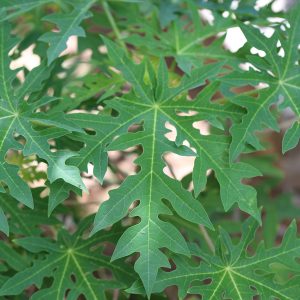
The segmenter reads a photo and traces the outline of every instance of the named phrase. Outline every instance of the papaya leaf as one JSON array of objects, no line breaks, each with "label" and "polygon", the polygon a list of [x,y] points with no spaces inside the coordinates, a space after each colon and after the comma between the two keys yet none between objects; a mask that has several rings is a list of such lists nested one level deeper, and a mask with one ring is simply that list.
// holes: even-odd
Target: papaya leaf
[{"label": "papaya leaf", "polygon": [[[282,148],[284,153],[294,147],[298,144],[300,134],[299,127],[300,106],[298,101],[300,93],[300,86],[299,63],[299,53],[298,48],[300,41],[299,31],[300,29],[299,4],[292,9],[287,19],[290,25],[289,27],[285,26],[285,32],[278,27],[269,39],[252,26],[241,23],[240,26],[248,41],[249,45],[265,53],[265,57],[252,56],[248,56],[249,62],[259,70],[255,71],[252,67],[248,72],[234,72],[222,78],[226,84],[232,86],[249,84],[256,85],[260,83],[265,83],[268,87],[258,90],[260,96],[235,99],[234,103],[246,108],[247,112],[240,124],[236,124],[232,127],[231,132],[233,138],[230,150],[230,157],[232,161],[244,150],[246,142],[258,149],[261,145],[255,134],[256,131],[260,130],[265,126],[277,131],[279,130],[278,124],[270,111],[270,106],[277,103],[280,111],[288,107],[294,112],[296,118],[284,136]],[[279,41],[284,52],[284,56],[280,55],[278,45]],[[284,100],[280,104],[280,96],[283,96]]]},{"label": "papaya leaf", "polygon": [[70,13],[52,14],[46,16],[42,20],[56,24],[60,32],[48,32],[44,34],[40,37],[40,40],[49,44],[49,47],[47,51],[48,65],[50,65],[66,48],[66,44],[69,37],[74,35],[80,37],[85,37],[85,32],[80,25],[83,20],[91,17],[91,12],[90,14],[89,9],[96,0],[81,0],[74,4],[73,3],[74,9]]},{"label": "papaya leaf", "polygon": [[[221,127],[221,123],[217,118],[224,119],[230,113],[235,114],[238,119],[242,112],[234,105],[217,105],[209,101],[219,85],[213,85],[208,88],[203,95],[207,95],[195,102],[183,101],[183,96],[188,90],[204,84],[206,79],[216,75],[220,70],[223,64],[209,64],[192,71],[190,76],[184,76],[180,85],[173,87],[168,87],[168,78],[166,64],[162,60],[156,74],[151,65],[144,62],[138,65],[134,64],[119,47],[104,38],[111,59],[121,71],[123,75],[132,86],[132,92],[119,98],[105,102],[107,108],[118,112],[118,116],[75,114],[69,115],[72,121],[96,132],[96,135],[88,135],[76,134],[79,140],[83,139],[85,146],[71,161],[73,165],[86,168],[88,162],[93,162],[95,175],[101,179],[105,172],[107,166],[99,163],[107,160],[106,150],[123,150],[140,144],[143,148],[143,152],[136,162],[142,169],[135,175],[128,177],[117,190],[110,192],[110,199],[102,204],[96,217],[93,233],[110,225],[125,217],[131,204],[138,199],[140,203],[131,211],[130,216],[136,216],[141,218],[141,222],[129,228],[120,239],[113,255],[113,259],[127,256],[135,252],[139,252],[140,256],[135,265],[135,269],[141,277],[147,293],[149,296],[159,268],[163,266],[170,266],[167,258],[158,248],[166,247],[177,253],[189,255],[189,251],[183,239],[177,229],[170,224],[160,220],[159,214],[172,214],[161,199],[167,199],[178,214],[191,222],[203,224],[211,228],[211,224],[201,204],[194,199],[192,195],[181,187],[180,183],[167,177],[163,171],[165,164],[162,158],[165,153],[172,152],[181,155],[196,155],[193,151],[182,144],[184,138],[192,143],[197,141],[197,156],[208,161],[208,165],[202,169],[200,175],[197,166],[195,173],[201,176],[202,184],[197,190],[197,194],[205,187],[205,173],[208,167],[215,167],[219,181],[222,186],[222,197],[224,206],[227,211],[234,202],[238,202],[241,208],[260,220],[255,198],[256,194],[252,188],[241,185],[240,180],[244,177],[252,177],[258,175],[257,171],[249,166],[248,172],[243,172],[240,176],[235,174],[237,170],[241,171],[243,164],[237,164],[232,167],[226,162],[226,155],[229,145],[228,140],[221,137],[216,141],[216,145],[208,143],[214,138],[200,136],[195,129],[195,135],[188,134],[192,129],[194,118],[190,118],[190,129],[180,123],[183,119],[178,118],[176,112],[189,110],[193,108],[199,111],[198,120],[209,119],[214,126]],[[178,130],[178,136],[182,136],[175,142],[168,141],[164,136],[168,131],[165,127],[166,122],[173,124]],[[128,132],[129,126],[141,123],[143,130],[134,133]],[[217,113],[215,118],[209,116],[212,109]],[[216,146],[219,152],[211,156],[210,154]],[[219,155],[225,156],[221,160],[214,158]],[[233,198],[227,197],[228,193],[232,193]],[[147,84],[142,78],[148,78]],[[224,143],[224,147],[220,147],[219,143]],[[202,138],[204,143],[198,143]],[[231,170],[232,174],[226,174]]]},{"label": "papaya leaf", "polygon": [[[103,254],[104,249],[102,245],[106,242],[113,243],[121,233],[120,228],[113,231],[100,232],[89,239],[84,238],[84,233],[88,226],[88,222],[83,222],[79,229],[72,235],[62,229],[58,234],[57,241],[53,241],[40,237],[30,237],[30,236],[15,240],[15,243],[33,254],[46,253],[44,258],[37,256],[32,265],[22,270],[12,277],[7,280],[2,286],[0,290],[0,295],[18,295],[26,288],[33,284],[40,288],[37,292],[32,295],[31,299],[62,299],[66,297],[68,299],[76,299],[82,294],[88,299],[106,299],[105,290],[129,286],[128,285],[135,277],[131,270],[130,266],[121,262],[109,263],[109,257]],[[110,269],[113,273],[114,279],[104,278],[96,278],[93,273],[101,268]],[[41,286],[46,277],[52,277],[53,281],[50,286]]]},{"label": "papaya leaf", "polygon": [[[296,299],[299,292],[299,264],[295,264],[295,259],[299,257],[299,252],[300,242],[297,233],[296,223],[292,222],[286,232],[280,246],[274,248],[266,249],[262,242],[258,247],[254,254],[249,255],[247,251],[249,245],[253,239],[257,228],[257,224],[253,219],[249,219],[243,224],[242,235],[240,240],[237,244],[233,243],[227,232],[221,229],[218,247],[215,256],[199,250],[198,246],[192,246],[193,255],[200,257],[202,260],[198,266],[194,264],[182,257],[173,258],[176,265],[176,270],[168,272],[160,271],[154,286],[154,291],[160,291],[170,285],[176,285],[179,290],[179,295],[181,299],[188,293],[200,295],[206,299],[220,299],[225,296],[228,299],[253,299],[256,295],[262,299],[269,299],[273,297],[280,299]],[[135,293],[142,293],[142,287],[141,283],[137,282],[127,291]],[[281,270],[289,270],[286,274]]]},{"label": "papaya leaf", "polygon": [[[0,167],[0,180],[5,183],[8,187],[10,194],[20,202],[30,207],[33,207],[33,202],[30,190],[26,183],[24,183],[18,174],[18,167],[9,164],[5,161],[6,155],[9,150],[21,150],[24,156],[28,156],[34,154],[48,163],[48,179],[52,182],[60,178],[71,184],[83,189],[85,188],[77,168],[73,166],[66,165],[66,160],[76,154],[69,151],[59,151],[55,152],[51,151],[48,140],[67,133],[71,131],[82,131],[75,124],[67,120],[62,113],[47,114],[43,112],[37,112],[37,109],[55,100],[53,97],[45,96],[35,101],[31,100],[30,95],[34,92],[42,88],[44,82],[49,76],[51,69],[46,67],[43,63],[38,67],[34,69],[27,75],[23,84],[16,88],[12,83],[16,75],[16,71],[12,71],[9,66],[10,60],[7,53],[17,44],[17,40],[9,36],[10,26],[6,23],[0,23],[0,122],[1,126],[0,133],[0,156],[1,160]],[[26,140],[23,146],[19,141],[20,136]],[[43,130],[37,129],[37,125],[42,126]]]}]

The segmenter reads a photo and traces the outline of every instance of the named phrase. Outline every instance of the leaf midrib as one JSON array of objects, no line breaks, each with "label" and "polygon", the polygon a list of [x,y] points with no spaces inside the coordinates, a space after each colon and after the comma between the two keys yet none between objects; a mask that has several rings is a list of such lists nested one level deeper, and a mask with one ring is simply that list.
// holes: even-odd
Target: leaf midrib
[{"label": "leaf midrib", "polygon": [[[153,124],[152,137],[151,154],[150,175],[149,193],[150,197],[149,201],[148,210],[147,231],[148,229],[147,242],[147,256],[149,259],[150,253],[150,230],[151,214],[151,207],[152,201],[153,195],[152,197],[153,185],[154,165],[154,161],[156,145],[156,137],[157,117],[157,113],[158,109],[156,108],[154,111]],[[147,279],[147,286],[149,289],[150,283],[150,276],[148,276]],[[148,265],[147,270],[150,270],[150,258],[149,260],[148,258],[147,263]]]}]

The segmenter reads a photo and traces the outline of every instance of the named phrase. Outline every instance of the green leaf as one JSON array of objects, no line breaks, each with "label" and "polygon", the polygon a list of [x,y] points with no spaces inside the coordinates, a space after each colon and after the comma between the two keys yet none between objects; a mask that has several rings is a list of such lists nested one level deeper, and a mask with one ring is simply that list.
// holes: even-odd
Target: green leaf
[{"label": "green leaf", "polygon": [[20,253],[13,247],[12,247],[8,241],[0,241],[0,257],[1,261],[0,270],[0,285],[1,287],[3,283],[9,279],[9,277],[17,271],[20,271],[28,267],[30,261],[29,257],[24,256]]},{"label": "green leaf", "polygon": [[48,3],[53,2],[53,0],[3,0],[1,1],[0,14],[0,22],[10,19],[25,13],[35,8]]},{"label": "green leaf", "polygon": [[[230,115],[233,120],[240,120],[242,113],[239,108],[229,103],[225,104],[214,103],[210,101],[212,97],[218,90],[219,83],[213,83],[202,90],[194,101],[188,103],[185,99],[175,101],[171,101],[160,107],[162,112],[168,117],[170,121],[177,129],[177,138],[176,142],[179,144],[186,140],[190,142],[192,147],[196,149],[197,155],[194,165],[193,174],[194,191],[196,196],[205,189],[207,179],[206,174],[209,169],[213,169],[220,185],[221,199],[226,212],[230,209],[234,203],[238,203],[239,207],[243,210],[256,218],[260,222],[260,213],[257,207],[256,198],[256,192],[254,188],[245,185],[241,183],[242,179],[261,175],[259,171],[248,164],[240,163],[229,164],[228,152],[230,143],[230,139],[223,135],[211,134],[206,136],[200,135],[198,130],[193,127],[193,123],[202,120],[208,120],[214,126],[223,128],[220,120],[225,119]],[[181,116],[177,114],[174,115],[174,109],[181,110],[187,110],[188,108],[199,113],[193,116]]]},{"label": "green leaf", "polygon": [[237,203],[241,210],[246,212],[255,217],[261,223],[260,213],[257,207],[256,192],[254,188],[241,183],[241,180],[245,178],[249,178],[262,175],[260,172],[249,164],[239,163],[229,164],[228,159],[228,150],[231,140],[224,136],[214,135],[204,136],[200,136],[196,129],[192,129],[191,120],[184,119],[178,120],[178,117],[176,124],[178,129],[182,131],[183,135],[187,137],[190,142],[192,147],[195,147],[198,155],[194,165],[193,178],[194,188],[196,195],[205,189],[207,180],[206,173],[209,169],[213,169],[215,171],[216,177],[220,185],[221,198],[225,211],[227,211],[232,207],[234,203]]},{"label": "green leaf", "polygon": [[[36,109],[54,100],[46,97],[32,103],[23,101],[24,96],[40,89],[44,80],[49,76],[49,69],[43,64],[32,71],[26,78],[24,84],[19,88],[15,95],[15,89],[11,86],[11,82],[14,77],[15,73],[9,69],[9,60],[6,55],[13,45],[8,38],[9,27],[5,24],[1,24],[0,29],[0,55],[2,59],[0,86],[1,84],[0,95],[1,136],[0,153],[3,161],[6,153],[9,149],[21,149],[24,155],[36,154],[41,158],[49,162],[49,179],[53,181],[59,178],[62,178],[71,184],[82,187],[83,184],[78,172],[75,167],[65,165],[65,160],[74,154],[66,152],[51,152],[47,141],[51,139],[51,135],[47,135],[45,131],[41,130],[36,130],[33,126],[34,122],[46,125],[51,125],[57,127],[58,129],[81,131],[75,124],[65,120],[64,115],[37,113]],[[15,131],[27,140],[23,148],[12,138]]]},{"label": "green leaf", "polygon": [[30,188],[28,186],[18,175],[18,167],[5,163],[1,163],[3,164],[0,164],[0,180],[2,181],[8,186],[10,194],[16,199],[20,202],[31,208],[33,208],[33,201]]},{"label": "green leaf", "polygon": [[[169,272],[160,271],[154,287],[154,291],[158,292],[171,285],[176,285],[179,290],[179,295],[182,299],[188,293],[200,295],[206,299],[232,299],[249,300],[256,296],[262,299],[269,299],[273,298],[284,299],[297,299],[300,290],[298,282],[300,269],[298,264],[295,263],[295,259],[299,257],[300,241],[296,234],[296,223],[292,222],[287,231],[280,246],[270,249],[265,249],[263,243],[260,244],[255,254],[249,255],[247,251],[249,245],[253,239],[257,226],[254,220],[248,219],[243,225],[243,229],[242,236],[238,244],[234,244],[227,233],[221,229],[219,248],[215,256],[199,251],[198,246],[193,247],[193,255],[203,259],[198,266],[194,264],[182,257],[173,258],[177,269]],[[136,282],[128,292],[137,293],[142,293],[141,285]],[[288,274],[279,280],[281,275],[280,270],[288,270]]]},{"label": "green leaf", "polygon": [[[4,182],[8,187],[11,195],[24,204],[33,208],[32,196],[29,188],[20,178],[18,174],[18,168],[8,164],[5,160],[7,152],[12,149],[21,150],[24,156],[35,154],[40,158],[48,162],[48,179],[52,182],[60,178],[73,185],[83,189],[85,188],[77,168],[73,166],[66,165],[66,160],[76,154],[68,151],[51,151],[48,141],[60,135],[66,134],[70,131],[82,131],[75,124],[65,119],[64,115],[60,113],[55,114],[39,112],[35,111],[39,108],[56,99],[48,96],[43,97],[35,101],[32,100],[31,95],[43,87],[43,82],[49,77],[51,69],[46,67],[43,63],[38,67],[34,69],[26,76],[25,81],[22,85],[16,88],[12,84],[16,72],[9,69],[10,60],[7,53],[15,46],[17,41],[9,37],[10,25],[1,22],[0,27],[0,122],[1,126],[0,133],[0,180]],[[26,142],[23,146],[19,141],[20,136],[24,137]],[[42,126],[43,130],[39,130],[37,125]],[[28,97],[27,101],[24,100]]]},{"label": "green leaf", "polygon": [[[106,299],[105,292],[106,289],[125,287],[136,278],[131,271],[130,266],[120,262],[110,264],[109,257],[102,253],[104,250],[103,243],[108,242],[114,242],[121,232],[116,226],[113,231],[101,232],[89,239],[82,237],[88,225],[88,218],[80,227],[75,234],[71,235],[64,230],[61,230],[58,235],[57,241],[53,242],[45,238],[37,237],[26,237],[15,240],[16,244],[33,253],[46,253],[44,258],[37,257],[33,262],[33,265],[22,270],[7,280],[0,290],[0,295],[17,295],[32,284],[34,284],[41,289],[34,293],[31,299],[63,299],[68,291],[67,299],[77,299],[81,294],[88,299]],[[106,268],[112,271],[116,280],[98,279],[92,274],[101,268]],[[41,286],[46,277],[52,277],[53,281],[49,287]]]},{"label": "green leaf", "polygon": [[[144,18],[129,20],[134,26],[133,28],[137,31],[130,35],[125,41],[140,48],[149,55],[170,57],[174,57],[180,69],[189,75],[193,67],[199,67],[204,63],[207,58],[219,60],[230,60],[235,63],[239,58],[223,48],[224,32],[235,24],[235,21],[230,18],[224,18],[218,13],[214,14],[214,24],[212,25],[203,22],[197,12],[198,6],[192,1],[181,1],[188,6],[187,12],[187,18],[183,19],[179,18],[175,18],[167,28],[158,26],[158,22],[154,19],[152,23],[144,22]],[[162,10],[165,18],[167,13],[171,13],[173,4],[175,11],[183,9],[178,7],[180,3],[168,3],[160,7]],[[207,40],[216,38],[216,40],[208,44]],[[217,39],[216,35],[222,31],[222,33]],[[166,10],[162,9],[166,5]]]},{"label": "green leaf", "polygon": [[[183,118],[177,117],[176,111],[186,111],[193,108],[198,111],[197,120],[208,119],[214,124],[221,126],[218,117],[209,117],[212,111],[216,110],[220,119],[225,119],[229,112],[239,118],[242,112],[234,105],[219,105],[211,103],[209,98],[203,103],[203,98],[193,102],[181,98],[188,90],[204,84],[205,80],[214,76],[220,72],[221,64],[211,64],[192,71],[190,76],[183,77],[181,84],[175,87],[169,87],[166,65],[162,60],[157,75],[153,74],[152,66],[143,63],[136,65],[124,54],[122,50],[110,41],[104,39],[111,58],[122,72],[123,76],[132,84],[133,91],[125,96],[106,102],[107,108],[118,112],[118,116],[75,114],[69,115],[72,121],[96,132],[96,135],[78,135],[78,139],[83,138],[86,146],[79,152],[78,157],[73,160],[72,164],[79,166],[83,163],[94,162],[97,176],[100,165],[99,158],[104,155],[101,161],[105,160],[107,150],[124,150],[132,146],[141,145],[144,153],[135,161],[142,169],[134,176],[128,177],[117,190],[110,192],[110,199],[102,204],[95,220],[94,232],[111,225],[124,217],[127,213],[128,209],[135,200],[139,200],[139,204],[131,211],[130,216],[137,216],[141,218],[141,222],[127,230],[118,242],[113,259],[126,256],[139,251],[140,256],[135,265],[135,269],[141,277],[147,293],[149,296],[159,268],[163,266],[169,266],[166,256],[158,249],[166,247],[177,253],[190,255],[183,239],[177,229],[169,224],[160,220],[159,215],[172,213],[161,200],[166,198],[175,210],[182,218],[211,227],[209,220],[202,206],[176,181],[167,177],[163,172],[165,164],[161,157],[169,151],[181,155],[196,155],[191,150],[182,145],[183,138],[174,143],[167,140],[164,136],[168,131],[165,127],[165,123],[169,122],[177,127],[179,135],[192,142],[196,142],[199,159],[208,160],[205,170],[211,167],[215,168],[222,188],[222,196],[224,207],[228,210],[236,200],[242,209],[254,215],[260,219],[256,205],[255,192],[252,188],[240,184],[241,178],[259,175],[252,167],[239,174],[245,165],[239,164],[230,167],[227,161],[226,154],[229,146],[228,140],[221,137],[215,137],[216,141],[209,137],[201,137],[195,130],[194,135],[190,135],[195,118],[187,118],[191,126],[187,129]],[[129,127],[135,124],[142,124],[143,130],[133,133],[127,133]],[[215,155],[221,155],[221,160],[213,158],[209,153],[217,146],[220,152]],[[206,97],[211,97],[219,85],[214,85],[208,89],[211,93]],[[202,182],[206,177],[205,172],[201,170]],[[106,165],[103,165],[101,174],[105,173]],[[232,198],[227,197],[228,192],[232,194]],[[148,84],[142,79],[149,78]],[[205,187],[202,183],[200,190]],[[225,145],[220,148],[220,143]],[[107,149],[103,146],[108,144]],[[230,170],[231,174],[226,174]]]},{"label": "green leaf", "polygon": [[[2,0],[0,6],[0,231],[0,298],[25,299],[146,299],[176,298],[176,290],[180,299],[299,299],[299,239],[296,234],[296,223],[292,222],[282,239],[286,224],[300,213],[286,184],[278,185],[284,176],[274,167],[277,160],[266,130],[262,139],[255,133],[267,127],[279,131],[278,114],[287,108],[293,111],[292,124],[287,128],[282,147],[284,153],[296,146],[299,140],[299,6],[294,6],[290,12],[272,12],[274,0],[261,9],[256,0],[197,0],[168,0],[164,1],[116,0],[101,1],[91,0],[27,0]],[[228,51],[224,42],[230,38],[229,29],[239,25],[248,42],[236,53]],[[79,37],[76,53],[63,55],[71,36]],[[29,67],[31,53],[41,63],[35,68]],[[260,27],[275,31],[269,39],[259,31]],[[186,160],[182,156],[189,156],[193,164],[176,169]],[[90,187],[91,195],[82,194],[84,182]],[[134,172],[123,170],[125,163],[133,166]],[[100,39],[99,34],[116,38],[114,43],[105,37]],[[22,42],[11,36],[11,31],[22,37]],[[96,216],[86,217],[99,205]],[[28,65],[28,68],[14,69],[16,65]],[[242,220],[248,215],[252,216],[242,226]],[[256,152],[268,148],[268,155]],[[262,225],[257,234],[258,223]],[[202,132],[203,123],[207,130]],[[241,160],[235,161],[243,153]]]},{"label": "green leaf", "polygon": [[286,133],[284,136],[282,144],[282,152],[284,153],[296,147],[299,141],[300,135],[300,122],[298,121],[296,121],[286,132]]},{"label": "green leaf", "polygon": [[247,0],[241,1],[237,3],[233,0],[226,0],[221,2],[217,0],[208,1],[204,0],[200,0],[198,3],[201,8],[205,8],[214,11],[234,13],[234,16],[240,20],[246,20],[250,21],[254,23],[261,23],[265,22],[266,15],[269,17],[277,15],[272,9],[272,4],[276,1],[274,0],[268,1],[268,4],[258,8],[254,6],[258,5],[256,0]]},{"label": "green leaf", "polygon": [[[123,107],[118,105],[116,109],[122,113],[122,118],[118,117],[114,118],[108,115],[71,114],[66,116],[69,120],[78,125],[95,131],[95,135],[90,135],[76,134],[71,136],[76,140],[84,140],[85,146],[79,153],[79,155],[69,160],[71,164],[76,166],[83,171],[87,171],[87,166],[89,162],[93,163],[94,169],[94,175],[102,182],[104,176],[107,168],[107,154],[104,145],[111,141],[114,137],[127,131],[130,125],[137,123],[140,118],[140,114],[136,114],[135,109],[128,100]],[[127,60],[127,63],[122,65],[122,70],[131,81],[136,83],[135,89],[143,98],[146,93],[151,93],[142,81],[140,82],[138,75],[132,72],[128,66],[132,66],[131,62]],[[195,83],[187,77],[184,84],[177,88],[172,90],[172,94],[169,98],[175,97],[177,94],[182,92],[182,90],[191,88],[195,85],[197,85],[198,75],[201,75],[201,70],[198,70],[198,73],[194,73]],[[67,183],[63,186],[58,186],[54,190],[65,191],[60,194],[62,195],[69,195],[70,186]],[[63,202],[63,197],[53,199],[53,202],[58,203]],[[123,54],[116,50],[114,58],[122,57]],[[159,97],[163,97],[165,96],[160,90],[161,88],[158,83],[157,89],[157,93],[162,93]],[[136,66],[136,70],[144,68],[142,66]],[[53,209],[56,208],[54,204]]]},{"label": "green leaf", "polygon": [[0,259],[5,262],[6,265],[17,271],[22,271],[23,269],[28,267],[28,260],[26,261],[25,257],[21,255],[16,251],[7,243],[1,240],[0,245]]},{"label": "green leaf", "polygon": [[52,108],[50,112],[55,113],[63,111],[69,111],[73,109],[77,109],[79,106],[83,106],[86,102],[91,99],[94,101],[99,98],[99,93],[102,92],[103,94],[100,98],[101,99],[103,98],[111,92],[113,94],[118,91],[123,83],[123,79],[116,73],[106,74],[89,74],[83,77],[74,79],[69,82],[64,88],[66,91],[63,95],[63,101],[61,101]]},{"label": "green leaf", "polygon": [[[90,156],[86,157],[86,153],[90,155],[96,150],[95,154],[99,157],[99,150],[105,153],[104,145],[110,142],[108,150],[125,149],[129,147],[141,144],[143,148],[143,153],[136,162],[141,166],[141,171],[136,175],[126,179],[120,188],[110,193],[110,200],[102,204],[95,221],[94,233],[99,230],[115,223],[126,215],[131,204],[136,200],[140,200],[140,204],[131,212],[131,216],[138,216],[142,219],[140,223],[129,228],[120,239],[114,252],[113,259],[129,255],[135,252],[140,252],[140,256],[135,265],[135,269],[142,278],[148,295],[149,295],[159,267],[169,265],[167,258],[159,249],[165,246],[175,252],[190,255],[183,238],[175,227],[159,219],[159,214],[169,214],[170,212],[166,205],[161,200],[165,198],[169,201],[178,214],[191,221],[211,227],[211,223],[200,203],[194,200],[191,194],[182,188],[179,182],[169,178],[163,173],[164,163],[161,156],[168,151],[182,155],[195,155],[192,151],[183,145],[177,146],[172,142],[168,141],[164,136],[167,132],[165,123],[171,120],[161,111],[160,107],[165,101],[170,100],[191,88],[203,84],[205,79],[210,77],[217,73],[220,68],[220,65],[209,65],[193,72],[190,78],[184,78],[180,86],[173,88],[168,88],[167,84],[163,87],[156,86],[152,80],[151,84],[157,91],[157,96],[153,95],[153,91],[142,79],[145,74],[146,64],[135,65],[124,54],[122,50],[109,41],[105,40],[110,55],[122,72],[124,77],[133,85],[134,94],[129,94],[125,97],[106,102],[109,108],[118,111],[118,117],[90,115],[70,115],[70,118],[75,118],[83,120],[86,128],[92,128],[98,134],[89,136],[87,141],[94,140],[92,148],[85,147],[78,157],[82,161],[82,156],[90,162]],[[143,131],[132,133],[127,132],[130,125],[137,124],[143,123]],[[117,135],[121,136],[112,142]]]},{"label": "green leaf", "polygon": [[93,0],[82,0],[75,4],[73,9],[70,13],[52,14],[47,16],[43,18],[43,20],[56,24],[60,32],[48,32],[44,34],[39,39],[44,42],[49,43],[49,47],[47,51],[48,65],[50,65],[66,48],[66,44],[69,37],[74,35],[80,37],[85,37],[85,32],[80,25],[83,20],[91,17],[91,13],[87,11],[90,10],[89,9],[95,1]]},{"label": "green leaf", "polygon": [[7,220],[3,211],[1,207],[0,208],[0,231],[1,231],[7,235],[8,237],[9,233],[9,226]]},{"label": "green leaf", "polygon": [[[300,17],[298,13],[299,7],[295,6],[288,17],[290,28],[285,27],[285,33],[279,29],[275,30],[271,38],[267,38],[255,28],[249,25],[239,24],[248,41],[249,45],[265,52],[266,56],[262,58],[258,57],[248,56],[249,62],[259,69],[259,71],[255,71],[251,68],[249,72],[235,72],[221,79],[230,85],[239,85],[266,83],[268,87],[258,91],[260,96],[256,97],[240,98],[233,102],[247,109],[247,113],[240,124],[235,124],[230,131],[233,137],[230,152],[230,157],[232,161],[244,150],[246,142],[256,148],[260,147],[259,141],[254,133],[266,126],[277,131],[279,130],[277,123],[270,111],[270,106],[277,103],[281,94],[284,98],[283,102],[278,105],[281,110],[288,107],[293,111],[297,119],[294,124],[287,132],[283,142],[283,151],[285,152],[297,145],[299,139],[298,126],[300,114],[300,107],[298,99],[300,95],[300,86],[299,65],[296,63],[299,59],[298,46],[300,42],[300,38],[298,33],[300,29]],[[279,56],[277,45],[279,40],[284,53],[283,57]]]},{"label": "green leaf", "polygon": [[[20,207],[9,194],[0,194],[0,205],[3,209],[7,215],[8,221],[5,215],[2,215],[1,222],[8,222],[7,227],[9,224],[9,232],[19,236],[21,235],[26,236],[35,235],[39,235],[41,232],[40,224],[49,225],[56,225],[59,223],[54,216],[47,218],[47,199],[43,199],[40,197],[41,189],[33,189],[32,191],[35,202],[35,209],[33,210],[26,207]],[[8,235],[8,230],[6,231],[1,229],[4,233]]]}]

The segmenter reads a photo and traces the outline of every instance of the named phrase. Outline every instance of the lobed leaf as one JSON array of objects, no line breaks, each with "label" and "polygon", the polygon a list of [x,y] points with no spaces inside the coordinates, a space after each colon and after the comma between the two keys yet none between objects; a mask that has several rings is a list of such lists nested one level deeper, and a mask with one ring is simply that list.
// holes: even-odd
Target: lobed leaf
[{"label": "lobed leaf", "polygon": [[[89,239],[84,238],[83,234],[87,227],[86,221],[72,236],[63,229],[59,232],[57,241],[54,242],[42,237],[26,237],[16,240],[15,243],[30,252],[35,253],[46,253],[44,260],[38,257],[33,261],[33,265],[26,268],[7,280],[2,286],[0,290],[0,295],[18,295],[26,288],[33,284],[40,288],[30,299],[65,299],[77,299],[80,295],[84,295],[88,299],[106,299],[105,291],[106,289],[126,287],[134,278],[129,266],[120,262],[111,264],[109,261],[109,257],[103,254],[103,242],[114,242],[121,232],[117,229],[112,232],[101,232]],[[111,270],[117,280],[101,279],[96,278],[93,273],[102,267]],[[53,278],[51,285],[47,287],[42,286],[44,279],[49,276]]]},{"label": "lobed leaf", "polygon": [[[257,228],[257,224],[253,219],[249,219],[243,224],[242,233],[242,237],[238,243],[234,244],[227,233],[223,230],[220,231],[220,242],[215,255],[211,255],[200,250],[197,246],[193,248],[193,255],[201,258],[202,260],[198,266],[193,265],[190,261],[182,257],[175,257],[176,270],[165,272],[161,271],[158,276],[154,287],[154,291],[158,292],[171,285],[176,285],[179,290],[179,295],[182,299],[188,293],[200,295],[206,299],[221,299],[225,297],[228,299],[252,299],[257,296],[261,299],[269,299],[273,298],[284,299],[296,299],[299,292],[299,284],[298,286],[300,268],[298,263],[295,263],[295,259],[299,257],[299,249],[300,245],[299,238],[296,237],[296,225],[293,221],[287,230],[280,246],[275,248],[266,249],[262,242],[254,254],[249,256],[247,252],[248,247],[254,237],[255,232]],[[142,292],[141,286],[137,281],[129,290],[129,292],[138,293]],[[281,275],[288,270],[288,276]]]},{"label": "lobed leaf", "polygon": [[[230,157],[233,161],[245,148],[246,142],[256,148],[262,147],[254,133],[266,126],[277,131],[279,130],[277,123],[270,111],[270,105],[278,103],[281,94],[284,98],[283,102],[278,106],[281,110],[288,107],[295,113],[296,119],[287,131],[283,141],[283,153],[296,146],[299,140],[298,120],[299,116],[299,89],[300,85],[299,66],[296,62],[299,60],[298,46],[300,42],[299,34],[300,24],[300,18],[298,13],[299,7],[295,6],[288,17],[290,28],[285,27],[286,32],[282,32],[279,28],[275,31],[271,38],[267,38],[255,28],[250,25],[239,24],[244,33],[248,41],[249,45],[265,52],[265,57],[261,58],[248,56],[250,62],[260,70],[256,71],[251,68],[249,72],[234,72],[222,78],[226,84],[235,85],[266,83],[268,87],[258,91],[260,96],[235,99],[234,103],[246,108],[247,112],[240,124],[235,124],[230,131],[233,137],[230,152]],[[279,41],[284,52],[284,57],[279,55],[278,43]]]}]

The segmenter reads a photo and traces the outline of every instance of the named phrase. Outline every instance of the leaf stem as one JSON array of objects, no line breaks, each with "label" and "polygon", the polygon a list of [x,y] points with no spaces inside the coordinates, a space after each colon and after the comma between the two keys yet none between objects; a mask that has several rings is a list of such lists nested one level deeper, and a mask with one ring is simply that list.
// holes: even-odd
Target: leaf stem
[{"label": "leaf stem", "polygon": [[119,43],[125,51],[127,55],[128,53],[128,51],[126,46],[123,40],[122,39],[120,32],[115,21],[110,9],[109,5],[106,0],[103,0],[102,3],[103,8],[106,16],[108,19],[114,33]]},{"label": "leaf stem", "polygon": [[204,238],[205,242],[206,242],[208,247],[214,255],[215,253],[215,248],[214,244],[207,231],[205,227],[201,224],[199,226],[200,231]]}]

